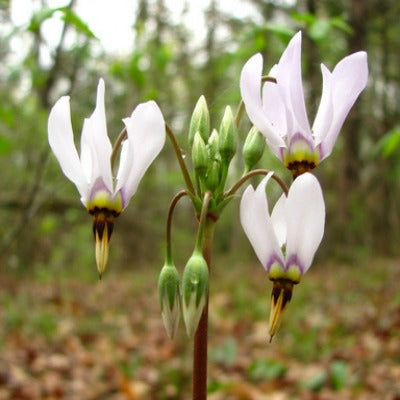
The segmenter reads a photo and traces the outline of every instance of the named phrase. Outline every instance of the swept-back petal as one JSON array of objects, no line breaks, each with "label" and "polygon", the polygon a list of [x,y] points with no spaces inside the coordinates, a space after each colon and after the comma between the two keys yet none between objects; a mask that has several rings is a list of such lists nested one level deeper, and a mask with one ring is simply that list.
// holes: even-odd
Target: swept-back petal
[{"label": "swept-back petal", "polygon": [[311,136],[311,131],[306,111],[303,90],[301,71],[301,31],[299,31],[290,41],[287,47],[281,57],[276,70],[276,74],[277,84],[281,90],[287,110],[291,114],[293,126],[288,126],[288,133],[289,139],[292,134],[299,133]]},{"label": "swept-back petal", "polygon": [[272,82],[266,82],[263,87],[263,110],[266,116],[273,126],[276,132],[283,138],[287,135],[287,131],[286,108],[280,92],[279,88],[277,84]]},{"label": "swept-back petal", "polygon": [[261,54],[258,53],[250,58],[246,63],[241,71],[240,84],[240,88],[243,101],[245,105],[246,111],[250,120],[256,127],[266,138],[270,143],[276,146],[284,146],[284,142],[283,140],[276,131],[266,116],[263,109],[261,97],[261,84],[263,61]]},{"label": "swept-back petal", "polygon": [[123,201],[123,207],[126,207],[130,199],[136,191],[141,179],[148,168],[163,147],[165,142],[165,123],[161,112],[154,100],[137,105],[130,118],[123,119],[127,129],[127,140],[124,146],[117,178],[117,183],[116,192],[121,190]]},{"label": "swept-back petal", "polygon": [[88,192],[88,186],[74,142],[70,113],[69,96],[65,96],[59,99],[50,111],[48,122],[48,139],[51,148],[58,160],[62,170],[66,177],[72,181],[76,186],[83,200],[86,199]]},{"label": "swept-back petal", "polygon": [[264,267],[268,272],[272,263],[277,261],[283,265],[283,256],[273,227],[271,218],[268,211],[268,203],[265,191],[265,186],[273,173],[269,173],[260,183],[256,190],[249,184],[242,197],[240,205],[240,217],[242,226],[257,256]]},{"label": "swept-back petal", "polygon": [[287,214],[287,231],[286,260],[297,259],[300,263],[299,267],[303,275],[311,265],[314,255],[323,237],[325,221],[325,206],[322,192],[320,184],[315,176],[310,173],[304,173],[295,179],[289,190],[286,209]]},{"label": "swept-back petal", "polygon": [[93,142],[92,125],[89,119],[85,119],[83,125],[81,136],[80,147],[80,157],[82,168],[86,178],[87,182],[93,184],[92,173],[93,169],[96,168],[94,164],[97,162],[97,156],[96,156]]},{"label": "swept-back petal", "polygon": [[[348,113],[358,97],[367,84],[368,76],[367,52],[361,51],[344,58],[337,64],[331,75],[330,80],[331,101],[333,110],[332,113],[331,123],[328,129],[324,132],[320,125],[315,126],[315,134],[321,142],[322,152],[322,160],[330,154],[337,139],[340,130]],[[320,112],[326,114],[324,109]]]},{"label": "swept-back petal", "polygon": [[318,146],[320,144],[327,134],[331,125],[334,111],[332,101],[332,74],[324,64],[321,64],[321,69],[323,81],[323,85],[321,98],[319,107],[314,121],[312,130],[314,135],[315,142],[315,146]]},{"label": "swept-back petal", "polygon": [[[112,148],[107,132],[105,109],[104,99],[105,93],[105,87],[103,79],[100,79],[97,89],[97,96],[95,109],[91,116],[85,121],[84,131],[81,136],[87,135],[91,137],[81,141],[81,147],[90,142],[93,157],[92,162],[92,167],[90,183],[93,184],[100,178],[111,193],[113,192],[113,184],[110,160]],[[82,148],[83,155],[87,151],[83,148]]]},{"label": "swept-back petal", "polygon": [[271,218],[274,229],[275,234],[278,240],[279,246],[282,247],[286,242],[287,231],[286,220],[286,195],[283,193],[276,203],[273,209],[271,214]]}]

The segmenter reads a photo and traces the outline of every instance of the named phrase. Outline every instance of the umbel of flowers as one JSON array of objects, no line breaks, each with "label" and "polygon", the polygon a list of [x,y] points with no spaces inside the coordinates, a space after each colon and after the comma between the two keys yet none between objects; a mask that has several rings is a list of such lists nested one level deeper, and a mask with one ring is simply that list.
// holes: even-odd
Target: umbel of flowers
[{"label": "umbel of flowers", "polygon": [[[123,142],[119,168],[114,185],[110,160],[114,153],[107,135],[104,105],[104,83],[100,79],[97,95],[97,105],[91,117],[85,120],[81,137],[81,152],[79,157],[73,141],[68,97],[62,97],[51,110],[48,126],[50,145],[59,162],[64,173],[77,187],[84,205],[93,217],[97,264],[100,274],[104,271],[108,256],[108,243],[112,232],[114,220],[126,207],[147,168],[163,147],[166,132],[171,142],[186,186],[172,199],[167,215],[165,263],[161,270],[158,283],[162,318],[168,335],[172,337],[177,333],[181,312],[189,336],[194,338],[193,373],[193,400],[205,400],[207,395],[207,338],[209,285],[212,248],[215,226],[225,208],[236,196],[237,191],[250,179],[260,174],[265,177],[255,189],[250,184],[244,192],[240,205],[240,218],[243,228],[259,259],[273,284],[269,325],[269,339],[275,335],[295,286],[310,267],[323,236],[325,223],[325,205],[321,187],[316,177],[310,173],[319,163],[330,155],[348,112],[367,83],[368,72],[366,52],[360,51],[342,59],[331,72],[322,64],[323,89],[319,108],[311,128],[306,113],[301,76],[301,32],[292,38],[277,64],[273,66],[268,77],[262,75],[263,61],[261,55],[257,54],[250,58],[244,66],[240,78],[242,101],[235,116],[228,105],[218,127],[211,127],[208,107],[204,96],[200,97],[193,112],[188,130],[191,160],[191,170],[171,129],[164,121],[158,106],[153,102],[141,103],[125,121],[126,129],[120,137]],[[182,280],[173,260],[172,222],[175,208],[183,197],[191,201],[198,226],[193,252],[183,270]],[[234,184],[228,179],[231,162],[237,152],[238,130],[244,106],[253,125],[242,147],[243,173]],[[291,172],[294,180],[288,189],[284,181],[273,172],[255,168],[263,153],[266,144]],[[270,213],[265,188],[272,178],[279,184],[283,192]]]}]

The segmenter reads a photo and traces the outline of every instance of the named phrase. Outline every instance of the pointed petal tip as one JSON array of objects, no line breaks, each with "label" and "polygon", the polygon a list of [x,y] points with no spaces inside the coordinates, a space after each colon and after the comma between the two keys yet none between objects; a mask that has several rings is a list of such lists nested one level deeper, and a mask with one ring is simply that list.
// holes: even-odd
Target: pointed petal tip
[{"label": "pointed petal tip", "polygon": [[103,78],[101,78],[103,77],[99,78],[98,87],[97,85],[98,91],[99,89],[104,90],[105,86],[105,82]]},{"label": "pointed petal tip", "polygon": [[291,38],[287,47],[296,46],[296,47],[299,46],[301,47],[302,37],[302,31],[300,30]]}]

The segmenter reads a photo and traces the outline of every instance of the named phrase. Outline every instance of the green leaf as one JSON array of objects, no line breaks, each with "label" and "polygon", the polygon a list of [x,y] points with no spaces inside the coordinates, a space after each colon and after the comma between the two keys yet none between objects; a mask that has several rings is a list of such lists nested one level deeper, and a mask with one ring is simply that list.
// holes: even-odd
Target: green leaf
[{"label": "green leaf", "polygon": [[295,21],[299,23],[304,23],[307,25],[309,25],[315,22],[316,18],[317,17],[313,14],[309,13],[300,13],[295,12],[291,13],[291,18]]},{"label": "green leaf", "polygon": [[27,28],[27,30],[34,32],[38,31],[43,22],[52,17],[57,12],[62,12],[62,19],[67,23],[74,27],[76,31],[81,33],[88,37],[92,38],[96,38],[95,34],[91,31],[88,25],[72,10],[68,7],[59,7],[55,8],[46,8],[42,9],[33,15]]},{"label": "green leaf", "polygon": [[315,374],[305,383],[305,387],[309,390],[313,392],[317,392],[321,390],[325,384],[327,379],[327,375],[324,371],[320,371]]},{"label": "green leaf", "polygon": [[381,153],[384,158],[388,158],[394,154],[400,147],[400,126],[396,126],[389,131],[381,138],[377,144],[378,151]]},{"label": "green leaf", "polygon": [[292,38],[295,33],[294,29],[289,28],[285,25],[270,23],[265,25],[265,29],[266,31],[274,34],[279,37],[279,38],[285,42],[287,42]]},{"label": "green leaf", "polygon": [[352,34],[353,32],[353,30],[351,26],[345,22],[345,20],[341,17],[337,16],[330,19],[330,22],[331,26],[348,34]]},{"label": "green leaf", "polygon": [[210,351],[210,358],[216,362],[227,366],[231,365],[235,362],[237,354],[237,347],[235,339],[229,337],[221,346],[214,348]]},{"label": "green leaf", "polygon": [[73,26],[76,30],[76,31],[81,33],[90,38],[96,39],[96,37],[89,27],[74,11],[67,7],[61,7],[60,6],[59,11],[63,12],[63,20],[67,23]]},{"label": "green leaf", "polygon": [[287,370],[286,366],[276,361],[272,360],[268,360],[260,359],[261,360],[256,360],[251,363],[247,372],[251,380],[257,382],[259,381],[270,380],[281,378],[286,374]]},{"label": "green leaf", "polygon": [[330,373],[331,383],[334,390],[339,390],[345,387],[346,383],[348,379],[349,372],[347,363],[346,363],[342,361],[333,361],[330,367]]},{"label": "green leaf", "polygon": [[59,8],[44,8],[32,15],[27,30],[33,32],[37,32],[44,21],[52,17],[55,12],[59,11]]},{"label": "green leaf", "polygon": [[0,154],[7,154],[10,152],[11,148],[11,143],[9,139],[7,137],[0,135]]},{"label": "green leaf", "polygon": [[59,225],[59,220],[56,216],[49,214],[45,216],[44,216],[40,224],[40,231],[42,234],[47,235],[55,231],[55,230]]},{"label": "green leaf", "polygon": [[330,21],[325,19],[319,19],[317,20],[311,24],[308,32],[311,38],[316,41],[322,41],[326,39],[329,36],[331,29]]}]

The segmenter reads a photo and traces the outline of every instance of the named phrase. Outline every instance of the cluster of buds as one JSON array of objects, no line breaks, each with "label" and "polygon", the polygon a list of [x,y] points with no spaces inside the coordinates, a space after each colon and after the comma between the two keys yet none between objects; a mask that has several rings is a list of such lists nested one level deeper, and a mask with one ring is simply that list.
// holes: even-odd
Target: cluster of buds
[{"label": "cluster of buds", "polygon": [[[195,333],[204,309],[208,301],[209,273],[207,263],[202,253],[202,244],[204,240],[204,226],[210,219],[214,224],[223,209],[233,197],[234,192],[225,189],[230,164],[237,151],[238,134],[237,129],[237,122],[230,107],[226,106],[218,129],[211,129],[209,112],[205,98],[201,96],[196,104],[191,118],[189,130],[189,143],[191,147],[191,158],[193,169],[192,177],[195,184],[188,184],[187,194],[192,200],[199,222],[199,227],[196,246],[183,271],[182,283],[180,284],[179,275],[172,261],[171,250],[171,245],[167,242],[167,252],[165,264],[161,271],[159,278],[159,289],[161,309],[163,320],[168,336],[173,337],[176,332],[180,315],[182,311],[187,333],[190,337]],[[253,127],[249,133],[243,148],[244,170],[244,175],[251,170],[260,159],[263,153],[265,145],[265,139],[257,129]],[[167,231],[171,227],[167,221]]]},{"label": "cluster of buds", "polygon": [[214,194],[221,193],[225,185],[228,169],[231,161],[236,153],[237,145],[237,130],[231,108],[227,106],[221,122],[219,130],[214,129],[210,131],[210,120],[208,108],[204,96],[201,96],[196,105],[191,119],[189,131],[189,143],[192,148],[192,160],[195,176],[197,192],[200,195],[208,191]]}]

